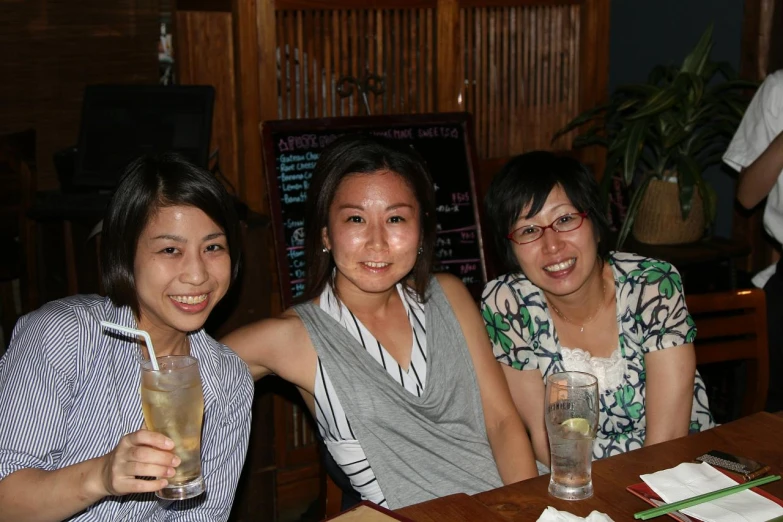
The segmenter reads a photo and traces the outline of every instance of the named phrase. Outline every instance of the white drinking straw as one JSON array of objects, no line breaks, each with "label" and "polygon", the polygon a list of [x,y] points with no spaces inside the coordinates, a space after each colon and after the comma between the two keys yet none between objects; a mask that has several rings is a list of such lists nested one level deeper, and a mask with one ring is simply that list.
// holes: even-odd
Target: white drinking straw
[{"label": "white drinking straw", "polygon": [[124,332],[129,334],[142,336],[145,340],[146,345],[152,366],[154,371],[159,371],[159,367],[157,361],[152,343],[149,335],[147,331],[127,327],[106,321],[100,321],[101,325],[106,328]]}]

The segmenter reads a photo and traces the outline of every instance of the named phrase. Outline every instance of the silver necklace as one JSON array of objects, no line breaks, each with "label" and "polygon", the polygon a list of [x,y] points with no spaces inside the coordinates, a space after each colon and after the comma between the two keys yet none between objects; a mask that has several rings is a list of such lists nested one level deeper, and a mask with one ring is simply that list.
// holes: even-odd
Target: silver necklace
[{"label": "silver necklace", "polygon": [[552,303],[551,305],[554,310],[561,319],[572,325],[576,326],[580,328],[580,333],[583,333],[586,326],[592,323],[602,309],[604,305],[605,301],[606,287],[606,281],[602,277],[602,297],[600,303],[596,309],[582,324],[578,324],[574,322],[569,319]]}]

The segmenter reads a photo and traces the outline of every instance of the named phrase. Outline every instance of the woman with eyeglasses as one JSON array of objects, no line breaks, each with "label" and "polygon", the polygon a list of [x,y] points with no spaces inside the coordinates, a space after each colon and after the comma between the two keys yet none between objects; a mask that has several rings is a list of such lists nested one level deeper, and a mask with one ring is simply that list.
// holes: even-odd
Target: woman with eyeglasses
[{"label": "woman with eyeglasses", "polygon": [[694,339],[697,331],[686,307],[680,275],[670,263],[627,253],[609,251],[609,224],[601,207],[598,186],[590,172],[576,160],[537,150],[513,158],[494,178],[486,198],[486,211],[498,253],[509,273],[488,283],[483,291],[481,307],[496,359],[500,362],[517,408],[530,433],[536,459],[548,465],[549,455],[544,417],[544,379],[551,374],[566,371],[580,371],[594,374],[599,382],[600,420],[592,458],[599,459],[713,427],[704,384],[695,367]]}]

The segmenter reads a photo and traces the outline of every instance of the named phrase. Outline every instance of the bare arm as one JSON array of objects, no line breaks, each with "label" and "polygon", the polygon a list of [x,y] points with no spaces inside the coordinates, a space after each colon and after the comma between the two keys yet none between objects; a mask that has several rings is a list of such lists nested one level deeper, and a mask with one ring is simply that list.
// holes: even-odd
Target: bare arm
[{"label": "bare arm", "polygon": [[307,331],[298,315],[293,310],[289,310],[277,318],[267,319],[237,329],[219,340],[240,356],[247,365],[254,380],[257,380],[269,374],[275,374],[288,381],[311,394],[313,393],[317,356],[308,335]]},{"label": "bare arm", "polygon": [[515,406],[530,436],[534,453],[537,460],[549,466],[550,460],[548,441],[545,423],[544,408],[545,388],[540,371],[536,369],[532,370],[517,370],[507,365],[501,365],[502,370],[509,388]]},{"label": "bare arm", "polygon": [[645,355],[645,363],[647,376],[646,407],[647,426],[645,446],[651,445],[687,435],[688,431],[692,406],[695,375],[695,352],[692,343],[651,352]]},{"label": "bare arm", "polygon": [[258,380],[267,375],[280,372],[280,351],[277,347],[290,345],[293,349],[296,343],[292,343],[290,323],[296,315],[292,312],[287,312],[280,318],[265,319],[242,327],[230,333],[219,341],[232,349],[247,365],[254,380]]},{"label": "bare arm", "polygon": [[465,336],[476,373],[483,409],[488,438],[499,473],[505,485],[538,476],[532,449],[521,419],[515,409],[499,363],[494,359],[489,341],[481,318],[471,296],[461,281],[452,275],[439,274],[438,279],[453,309]]},{"label": "bare arm", "polygon": [[783,168],[783,133],[780,133],[767,147],[757,159],[746,168],[741,171],[737,188],[737,199],[742,206],[747,209],[753,208],[767,196],[775,184]]},{"label": "bare arm", "polygon": [[39,522],[64,520],[76,514],[105,497],[157,491],[167,485],[167,479],[141,480],[138,476],[163,477],[174,476],[174,466],[179,465],[179,459],[171,453],[174,442],[160,434],[145,430],[141,430],[123,437],[112,452],[104,456],[52,471],[28,468],[15,471],[0,481],[0,522],[34,521]]}]

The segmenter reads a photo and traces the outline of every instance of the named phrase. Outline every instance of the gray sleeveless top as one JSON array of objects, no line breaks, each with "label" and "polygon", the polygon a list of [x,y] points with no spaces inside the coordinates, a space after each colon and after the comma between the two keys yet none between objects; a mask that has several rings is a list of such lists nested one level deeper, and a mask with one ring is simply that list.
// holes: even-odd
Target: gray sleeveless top
[{"label": "gray sleeveless top", "polygon": [[334,387],[352,428],[365,452],[391,510],[434,498],[460,492],[473,495],[502,485],[487,437],[476,375],[462,330],[437,280],[432,278],[430,284],[430,298],[425,305],[427,332],[427,386],[420,397],[414,396],[391,378],[383,367],[341,326],[311,301],[294,307],[307,329],[314,347]]}]

